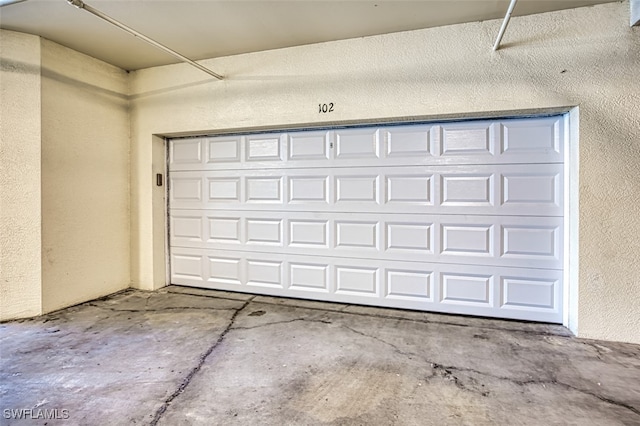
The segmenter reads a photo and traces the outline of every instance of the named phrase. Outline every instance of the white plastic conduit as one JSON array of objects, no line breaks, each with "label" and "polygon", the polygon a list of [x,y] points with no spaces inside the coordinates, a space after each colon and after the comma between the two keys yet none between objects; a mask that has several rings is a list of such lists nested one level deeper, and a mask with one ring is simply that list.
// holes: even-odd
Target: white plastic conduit
[{"label": "white plastic conduit", "polygon": [[216,78],[216,79],[223,80],[222,76],[171,49],[156,41],[140,33],[120,22],[98,10],[85,3],[81,0],[67,0],[68,3],[78,8],[86,11],[137,37],[152,45],[157,48],[166,52],[186,63],[187,63]]},{"label": "white plastic conduit", "polygon": [[494,51],[498,50],[500,44],[503,37],[517,1],[518,0],[511,0],[511,2],[508,9],[504,19],[495,43],[493,47]]}]

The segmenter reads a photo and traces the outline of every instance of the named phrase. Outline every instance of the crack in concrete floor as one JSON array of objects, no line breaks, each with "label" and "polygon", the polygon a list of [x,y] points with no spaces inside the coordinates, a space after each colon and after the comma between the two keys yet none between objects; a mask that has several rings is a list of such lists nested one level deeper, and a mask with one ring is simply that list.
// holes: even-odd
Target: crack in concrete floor
[{"label": "crack in concrete floor", "polygon": [[[453,371],[462,371],[479,375],[491,377],[498,380],[508,381],[521,386],[534,384],[551,385],[555,385],[567,388],[591,396],[609,404],[619,406],[629,410],[640,417],[640,410],[628,404],[596,394],[587,390],[570,385],[557,380],[519,380],[511,378],[494,375],[486,372],[468,368],[458,367],[452,365],[444,366],[428,360],[424,360],[437,372],[440,372],[441,376],[452,380],[456,386],[464,390],[470,390],[458,377],[453,374]],[[409,353],[401,350],[395,345],[380,338],[354,329],[343,325],[342,327],[355,333],[382,343],[391,347],[395,353],[409,357],[420,357],[420,355],[415,353]],[[482,396],[487,396],[488,392],[481,392]],[[597,344],[591,343],[586,343],[591,346],[597,346]],[[434,372],[434,377],[439,374]]]},{"label": "crack in concrete floor", "polygon": [[191,381],[200,370],[208,358],[222,342],[233,326],[237,317],[251,302],[252,298],[244,302],[244,303],[241,307],[235,310],[226,327],[218,337],[216,341],[209,347],[205,353],[201,355],[198,363],[189,373],[184,379],[178,388],[165,400],[163,404],[156,412],[153,419],[150,423],[150,426],[156,426],[169,406],[179,395],[183,393]]}]

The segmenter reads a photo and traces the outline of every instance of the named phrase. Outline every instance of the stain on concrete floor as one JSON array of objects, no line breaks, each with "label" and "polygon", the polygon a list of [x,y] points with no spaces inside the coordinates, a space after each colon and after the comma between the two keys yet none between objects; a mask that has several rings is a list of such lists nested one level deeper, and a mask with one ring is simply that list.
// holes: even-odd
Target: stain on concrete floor
[{"label": "stain on concrete floor", "polygon": [[[443,315],[236,294],[170,286],[158,292],[129,291],[33,319],[0,323],[0,424],[92,425],[96,424],[203,425],[640,425],[640,346],[574,338],[561,326]],[[52,415],[69,418],[48,419]]]}]

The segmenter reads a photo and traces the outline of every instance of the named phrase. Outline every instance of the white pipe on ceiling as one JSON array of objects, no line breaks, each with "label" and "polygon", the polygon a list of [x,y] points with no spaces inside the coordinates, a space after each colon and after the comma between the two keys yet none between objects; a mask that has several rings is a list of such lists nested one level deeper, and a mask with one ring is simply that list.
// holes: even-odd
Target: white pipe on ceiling
[{"label": "white pipe on ceiling", "polygon": [[512,0],[509,6],[501,27],[498,34],[496,41],[493,47],[493,51],[499,50],[498,49],[512,14],[517,1],[518,0]]},{"label": "white pipe on ceiling", "polygon": [[136,31],[122,23],[94,8],[80,0],[67,0],[68,3],[78,8],[86,11],[137,37],[154,46],[159,49],[168,53],[186,63],[187,63],[212,76],[219,80],[223,80],[222,76],[171,49],[156,41]]},{"label": "white pipe on ceiling", "polygon": [[0,7],[8,6],[13,4],[20,3],[25,1],[27,0],[0,0]]}]

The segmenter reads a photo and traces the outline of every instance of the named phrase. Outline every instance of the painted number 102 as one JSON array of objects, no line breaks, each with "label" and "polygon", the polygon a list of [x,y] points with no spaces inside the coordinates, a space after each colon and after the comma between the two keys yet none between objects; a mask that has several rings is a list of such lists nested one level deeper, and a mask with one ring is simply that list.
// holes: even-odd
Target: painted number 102
[{"label": "painted number 102", "polygon": [[318,112],[321,113],[328,113],[333,112],[334,108],[334,103],[326,103],[322,104],[318,104]]}]

